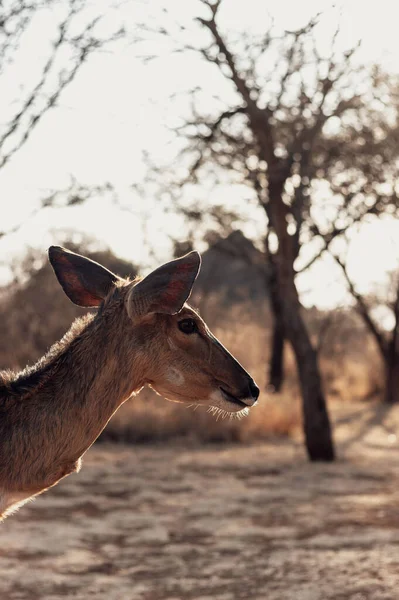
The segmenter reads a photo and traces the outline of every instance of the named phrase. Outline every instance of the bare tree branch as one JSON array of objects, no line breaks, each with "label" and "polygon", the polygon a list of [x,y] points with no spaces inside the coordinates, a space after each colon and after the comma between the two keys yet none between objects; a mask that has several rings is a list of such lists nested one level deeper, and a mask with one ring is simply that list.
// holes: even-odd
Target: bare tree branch
[{"label": "bare tree branch", "polygon": [[7,236],[18,232],[21,228],[32,220],[45,209],[52,208],[62,208],[78,206],[83,204],[90,198],[94,196],[102,196],[112,192],[112,186],[108,183],[103,185],[87,187],[79,184],[73,179],[69,186],[64,189],[54,191],[43,197],[36,207],[32,210],[21,220],[16,224],[10,228],[5,230],[0,230],[0,240]]},{"label": "bare tree branch", "polygon": [[330,254],[341,268],[351,294],[356,301],[356,305],[359,313],[368,329],[374,338],[384,358],[387,354],[388,349],[386,340],[377,327],[370,315],[368,307],[362,295],[358,293],[348,273],[347,267],[343,260],[336,255],[332,253]]},{"label": "bare tree branch", "polygon": [[[95,30],[100,21],[100,16],[93,18],[83,26],[76,24],[77,17],[82,18],[82,11],[85,6],[85,1],[68,0],[69,9],[65,17],[58,26],[58,32],[50,53],[37,82],[21,101],[19,108],[0,132],[0,169],[5,166],[12,157],[27,141],[46,113],[56,105],[63,92],[75,78],[82,66],[92,53],[119,38],[124,33],[121,29],[116,31],[106,38],[97,35]],[[6,32],[4,42],[9,53],[15,52],[22,41],[25,28],[35,14],[44,6],[39,2],[23,2],[19,5],[15,5],[8,12],[0,5],[0,21],[3,25],[0,29],[0,41],[2,32]],[[21,17],[13,30],[12,23],[16,16]],[[62,57],[67,51],[70,55],[69,64]]]}]

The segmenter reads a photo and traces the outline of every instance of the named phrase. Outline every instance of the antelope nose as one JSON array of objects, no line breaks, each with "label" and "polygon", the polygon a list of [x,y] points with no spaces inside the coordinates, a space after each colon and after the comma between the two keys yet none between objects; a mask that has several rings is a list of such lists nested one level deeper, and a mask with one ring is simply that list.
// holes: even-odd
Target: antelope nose
[{"label": "antelope nose", "polygon": [[255,403],[258,399],[260,391],[259,388],[253,380],[251,379],[249,382],[249,387],[250,393]]},{"label": "antelope nose", "polygon": [[247,387],[245,391],[241,397],[243,402],[249,406],[255,405],[258,399],[260,391],[258,387],[252,378],[248,379]]}]

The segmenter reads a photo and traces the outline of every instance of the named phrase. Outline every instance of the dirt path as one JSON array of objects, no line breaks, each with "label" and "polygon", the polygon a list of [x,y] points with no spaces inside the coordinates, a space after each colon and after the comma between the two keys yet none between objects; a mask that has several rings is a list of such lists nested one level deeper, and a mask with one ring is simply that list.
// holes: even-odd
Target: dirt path
[{"label": "dirt path", "polygon": [[178,447],[96,447],[87,455],[82,472],[73,476],[4,522],[0,530],[0,600],[53,600],[61,598],[111,600],[347,600],[399,600],[399,444],[396,438],[398,413],[386,414],[379,409],[354,407],[337,416],[340,460],[332,465],[308,465],[300,444],[292,442],[246,446],[192,448]]}]

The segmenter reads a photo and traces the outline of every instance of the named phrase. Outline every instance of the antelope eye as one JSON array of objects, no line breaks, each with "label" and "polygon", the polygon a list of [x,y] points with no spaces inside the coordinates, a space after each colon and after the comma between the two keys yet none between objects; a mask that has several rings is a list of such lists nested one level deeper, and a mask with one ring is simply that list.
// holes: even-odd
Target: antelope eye
[{"label": "antelope eye", "polygon": [[181,320],[178,323],[179,330],[186,334],[192,334],[198,331],[198,328],[196,323],[194,319],[189,318]]}]

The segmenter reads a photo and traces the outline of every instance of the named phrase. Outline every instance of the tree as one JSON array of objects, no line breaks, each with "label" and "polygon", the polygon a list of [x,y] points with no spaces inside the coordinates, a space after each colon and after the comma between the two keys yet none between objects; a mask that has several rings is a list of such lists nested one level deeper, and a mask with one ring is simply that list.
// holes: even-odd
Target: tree
[{"label": "tree", "polygon": [[[303,225],[310,210],[310,173],[314,143],[330,116],[335,115],[339,117],[357,103],[357,97],[346,101],[329,98],[331,90],[338,86],[347,72],[347,66],[342,67],[334,55],[324,60],[318,55],[317,46],[311,35],[316,25],[317,20],[311,21],[304,29],[275,37],[269,31],[258,40],[242,38],[234,49],[217,21],[222,1],[202,0],[209,15],[197,18],[197,24],[208,34],[205,43],[199,46],[185,45],[185,51],[191,50],[199,53],[221,78],[227,78],[234,89],[223,110],[213,110],[211,114],[201,114],[195,105],[192,117],[179,129],[186,141],[183,154],[191,157],[187,177],[179,182],[180,186],[197,180],[206,166],[215,165],[220,169],[231,171],[254,190],[259,205],[265,213],[268,226],[265,238],[265,250],[273,267],[272,306],[275,312],[275,323],[282,328],[275,340],[276,346],[286,336],[292,345],[296,358],[303,401],[304,426],[307,450],[311,460],[333,460],[334,452],[331,431],[316,355],[303,320],[295,279],[294,263],[300,251]],[[279,61],[269,70],[265,55],[274,51]],[[305,78],[304,67],[311,60],[314,68],[311,77]]]},{"label": "tree", "polygon": [[[220,0],[201,0],[205,13],[194,21],[198,32],[179,23],[177,27],[182,41],[175,41],[177,52],[193,53],[208,65],[212,85],[205,103],[204,89],[191,91],[191,113],[177,130],[182,148],[176,162],[187,170],[181,178],[168,174],[167,187],[176,205],[179,189],[186,202],[185,189],[192,191],[201,178],[216,184],[219,178],[228,174],[231,182],[247,186],[266,219],[264,241],[274,322],[271,376],[278,388],[283,378],[282,359],[285,338],[292,346],[296,359],[303,402],[304,426],[308,455],[313,460],[333,460],[334,454],[331,431],[318,365],[317,350],[312,343],[304,322],[296,284],[297,275],[310,267],[349,228],[370,214],[383,212],[389,203],[380,193],[374,205],[362,194],[353,194],[350,187],[342,187],[339,195],[336,190],[345,178],[353,178],[353,162],[360,147],[372,134],[377,120],[382,125],[381,109],[384,105],[384,85],[378,73],[356,64],[357,46],[345,50],[339,43],[339,26],[332,34],[329,52],[323,55],[316,35],[320,17],[316,17],[300,30],[276,33],[273,27],[266,27],[266,33],[258,36],[242,32],[229,36],[222,26],[222,9],[229,6]],[[217,79],[230,85],[220,88],[225,94],[211,102],[218,90]],[[329,203],[333,206],[336,218],[332,229],[328,220]],[[165,26],[151,31],[166,36],[171,34]],[[353,141],[346,149],[346,138]]]},{"label": "tree", "polygon": [[[372,73],[367,110],[361,109],[352,117],[350,125],[324,140],[319,155],[324,157],[323,178],[327,181],[334,204],[322,227],[313,222],[309,228],[320,241],[319,250],[310,260],[311,264],[327,250],[339,267],[349,292],[354,300],[356,309],[366,328],[373,338],[385,368],[385,401],[390,404],[399,402],[399,282],[397,273],[390,273],[388,286],[361,294],[358,289],[345,257],[350,247],[352,233],[359,223],[370,222],[376,219],[397,219],[399,215],[399,191],[397,183],[399,174],[399,81],[397,76],[388,75],[375,66]],[[382,311],[390,316],[390,326],[387,331],[379,324],[375,314]],[[331,160],[335,155],[339,160]]]},{"label": "tree", "polygon": [[[394,404],[399,402],[399,284],[398,273],[392,274],[389,289],[384,291],[382,299],[380,293],[369,294],[365,297],[358,292],[349,273],[346,262],[340,256],[333,256],[341,268],[349,290],[355,301],[355,306],[367,330],[372,336],[375,342],[383,363],[385,371],[385,390],[384,399],[387,404]],[[385,308],[391,316],[392,324],[388,331],[384,330],[373,316],[373,313],[378,312],[380,308]]]}]

